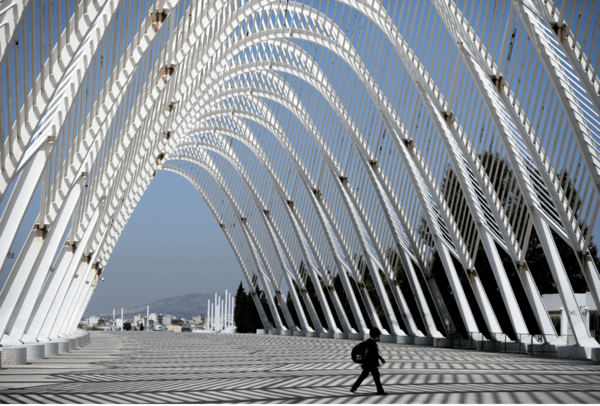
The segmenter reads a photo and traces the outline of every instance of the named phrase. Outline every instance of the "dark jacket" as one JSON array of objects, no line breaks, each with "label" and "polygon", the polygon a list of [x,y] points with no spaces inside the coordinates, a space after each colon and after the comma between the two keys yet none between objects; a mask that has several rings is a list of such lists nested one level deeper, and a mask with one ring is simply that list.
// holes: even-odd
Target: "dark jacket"
[{"label": "dark jacket", "polygon": [[362,366],[363,369],[369,369],[376,368],[380,365],[379,360],[385,363],[385,360],[379,355],[378,348],[376,341],[371,338],[366,341],[365,357]]}]

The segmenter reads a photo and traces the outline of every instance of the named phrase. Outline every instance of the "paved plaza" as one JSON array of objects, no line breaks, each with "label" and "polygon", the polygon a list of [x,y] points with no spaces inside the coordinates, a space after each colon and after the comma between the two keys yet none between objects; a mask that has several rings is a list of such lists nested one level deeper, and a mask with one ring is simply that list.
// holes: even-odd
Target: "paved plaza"
[{"label": "paved plaza", "polygon": [[359,367],[351,361],[349,354],[356,341],[297,337],[270,336],[246,334],[230,335],[153,332],[131,332],[117,333],[97,332],[92,334],[91,343],[75,351],[24,365],[3,367],[0,371],[0,403],[328,403],[600,403],[600,364],[589,361],[534,357],[530,356],[410,345],[379,343],[380,351],[387,362],[382,368],[382,381],[388,396],[375,396],[376,389],[370,376],[359,390],[359,397],[348,392],[359,373]]}]

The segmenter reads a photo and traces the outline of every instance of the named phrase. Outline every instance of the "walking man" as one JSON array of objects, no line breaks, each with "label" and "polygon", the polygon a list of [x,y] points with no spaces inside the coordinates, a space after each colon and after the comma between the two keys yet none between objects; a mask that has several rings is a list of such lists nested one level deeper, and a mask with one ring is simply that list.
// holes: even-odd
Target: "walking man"
[{"label": "walking man", "polygon": [[367,340],[364,356],[364,360],[361,366],[363,371],[350,390],[353,394],[358,394],[357,390],[366,377],[371,373],[372,376],[377,388],[377,395],[386,395],[380,381],[380,375],[378,369],[380,359],[384,365],[386,361],[379,355],[378,348],[376,341],[378,341],[380,336],[380,330],[376,328],[372,328],[370,331],[370,339]]}]

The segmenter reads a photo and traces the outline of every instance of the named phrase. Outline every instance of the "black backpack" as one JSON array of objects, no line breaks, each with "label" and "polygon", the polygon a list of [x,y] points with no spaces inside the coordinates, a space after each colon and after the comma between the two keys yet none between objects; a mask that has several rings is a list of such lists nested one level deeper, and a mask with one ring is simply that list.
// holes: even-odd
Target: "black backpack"
[{"label": "black backpack", "polygon": [[353,362],[361,364],[364,362],[364,354],[366,349],[367,341],[363,341],[357,345],[352,349],[351,355]]}]

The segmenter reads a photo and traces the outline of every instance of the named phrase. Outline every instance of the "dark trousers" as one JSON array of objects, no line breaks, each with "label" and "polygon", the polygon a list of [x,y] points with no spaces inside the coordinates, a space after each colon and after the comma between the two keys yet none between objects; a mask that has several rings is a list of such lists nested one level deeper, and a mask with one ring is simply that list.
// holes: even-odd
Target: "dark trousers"
[{"label": "dark trousers", "polygon": [[355,383],[352,387],[353,390],[357,390],[367,376],[368,376],[370,372],[372,376],[377,388],[378,393],[384,391],[380,381],[380,374],[378,370],[377,366],[373,366],[365,368]]}]

